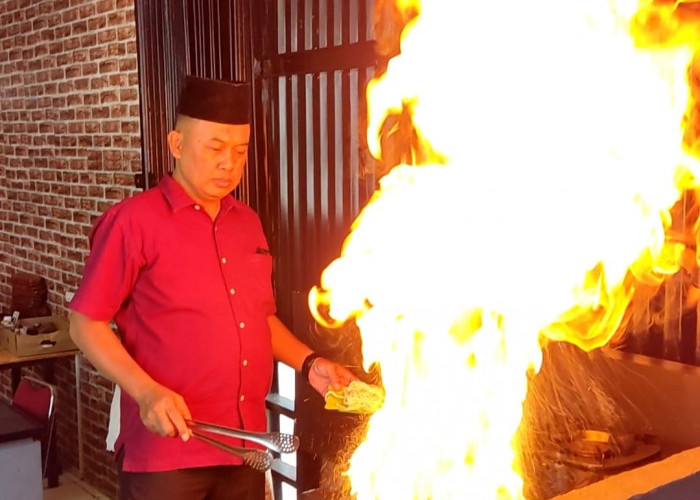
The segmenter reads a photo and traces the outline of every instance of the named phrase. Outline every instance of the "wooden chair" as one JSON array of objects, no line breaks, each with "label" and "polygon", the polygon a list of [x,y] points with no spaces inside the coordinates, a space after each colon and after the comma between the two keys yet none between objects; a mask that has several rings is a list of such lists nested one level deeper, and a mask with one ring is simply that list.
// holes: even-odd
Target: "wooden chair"
[{"label": "wooden chair", "polygon": [[[56,389],[53,385],[41,380],[30,377],[22,377],[13,396],[12,405],[44,425],[45,429],[41,442],[42,468],[42,477],[46,477],[49,466],[55,467],[54,463],[50,464],[49,455],[55,455],[51,449],[55,420],[55,409]],[[54,476],[54,480],[49,482],[57,482]],[[49,484],[50,487],[57,484]]]}]

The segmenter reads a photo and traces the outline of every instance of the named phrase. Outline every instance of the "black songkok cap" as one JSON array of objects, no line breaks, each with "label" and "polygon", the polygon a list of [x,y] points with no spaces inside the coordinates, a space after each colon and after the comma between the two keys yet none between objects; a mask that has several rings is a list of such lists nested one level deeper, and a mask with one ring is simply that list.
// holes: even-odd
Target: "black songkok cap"
[{"label": "black songkok cap", "polygon": [[250,124],[250,85],[246,83],[224,81],[192,76],[187,76],[184,88],[180,96],[179,107],[179,113],[193,118],[226,124]]}]

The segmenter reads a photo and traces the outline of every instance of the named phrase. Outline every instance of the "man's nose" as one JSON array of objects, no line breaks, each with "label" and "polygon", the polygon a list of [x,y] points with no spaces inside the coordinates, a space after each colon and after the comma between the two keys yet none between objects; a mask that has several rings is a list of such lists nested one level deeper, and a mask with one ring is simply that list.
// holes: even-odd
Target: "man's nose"
[{"label": "man's nose", "polygon": [[229,170],[233,168],[235,164],[234,155],[235,153],[232,151],[227,151],[223,153],[219,163],[219,167],[223,169]]}]

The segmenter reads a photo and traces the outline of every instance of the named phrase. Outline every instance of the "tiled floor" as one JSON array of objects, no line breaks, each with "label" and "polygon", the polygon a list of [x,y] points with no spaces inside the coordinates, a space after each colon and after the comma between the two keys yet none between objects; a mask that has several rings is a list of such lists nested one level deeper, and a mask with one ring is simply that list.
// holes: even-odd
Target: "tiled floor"
[{"label": "tiled floor", "polygon": [[82,482],[75,476],[69,473],[65,473],[59,477],[59,486],[52,488],[44,488],[43,500],[110,500],[109,498],[99,493],[92,488]]}]

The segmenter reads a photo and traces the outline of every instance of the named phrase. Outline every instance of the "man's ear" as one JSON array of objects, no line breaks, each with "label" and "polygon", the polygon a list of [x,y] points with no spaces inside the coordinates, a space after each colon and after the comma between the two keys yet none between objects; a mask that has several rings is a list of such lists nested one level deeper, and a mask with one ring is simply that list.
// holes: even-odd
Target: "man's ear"
[{"label": "man's ear", "polygon": [[171,130],[167,136],[167,141],[169,149],[172,155],[175,159],[179,159],[181,157],[181,153],[182,135],[180,131],[175,130]]}]

